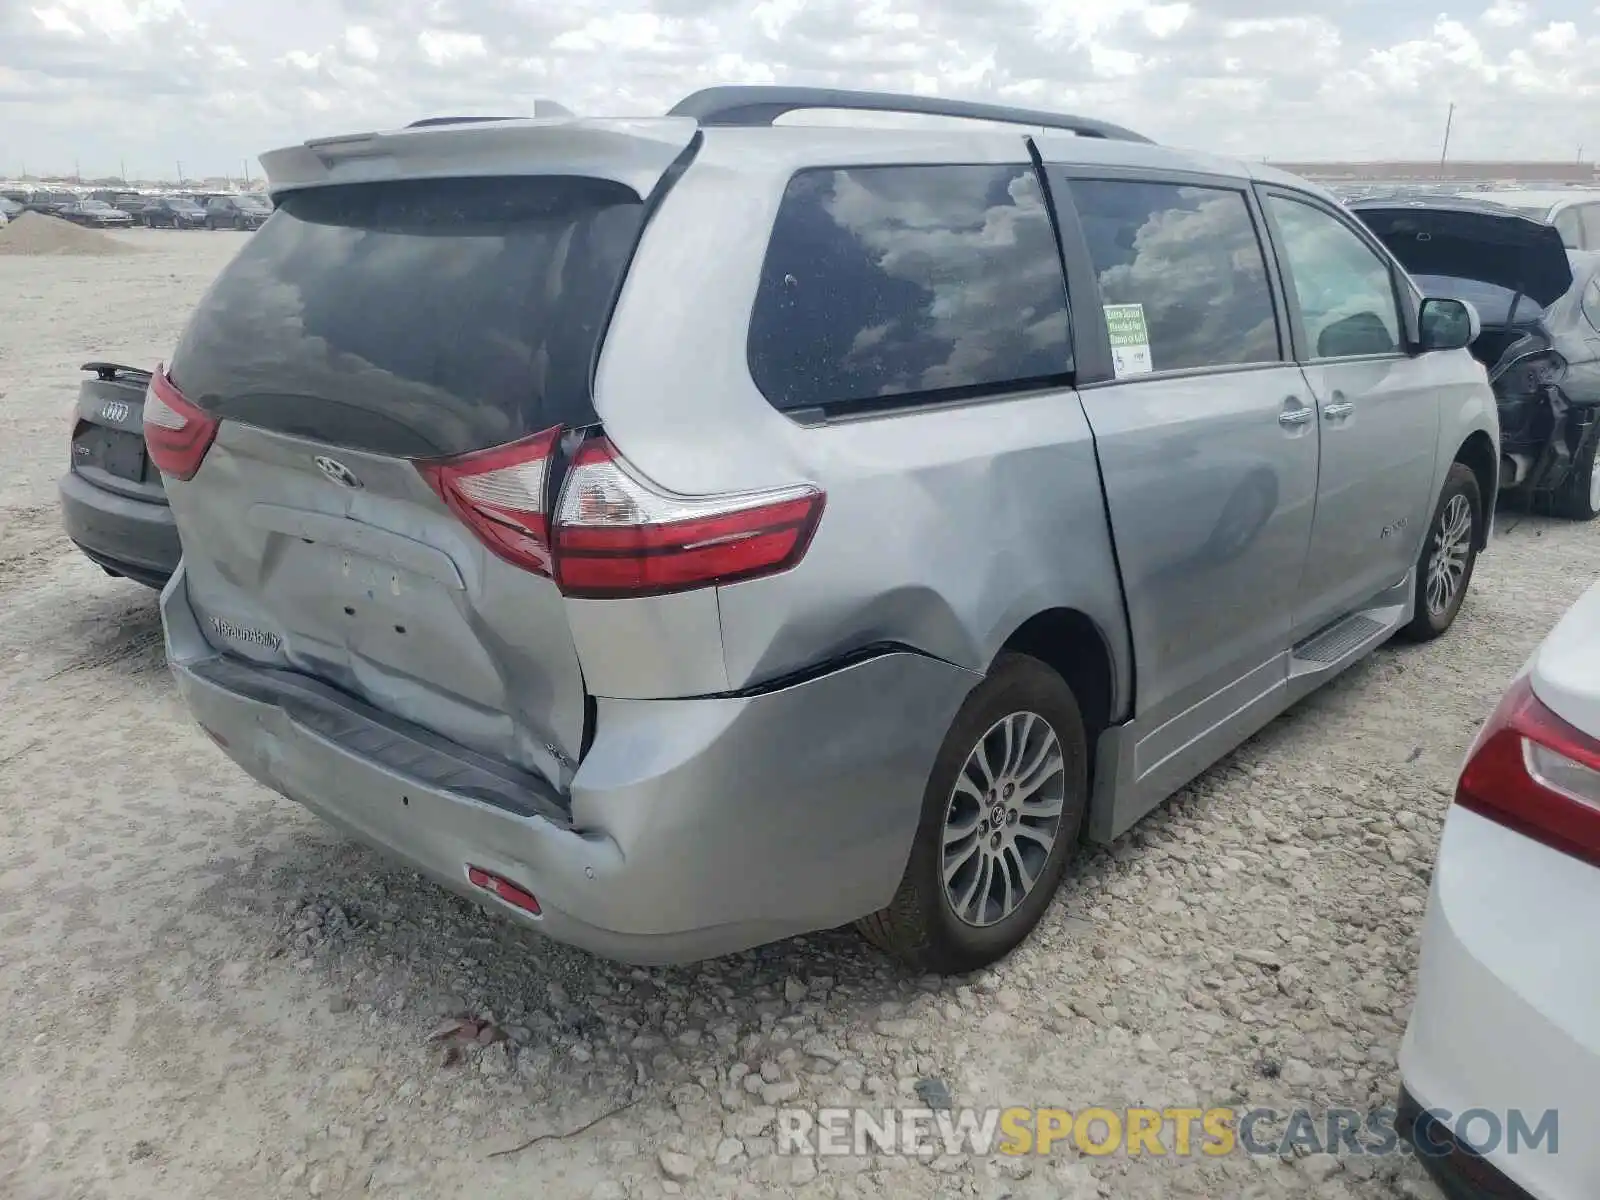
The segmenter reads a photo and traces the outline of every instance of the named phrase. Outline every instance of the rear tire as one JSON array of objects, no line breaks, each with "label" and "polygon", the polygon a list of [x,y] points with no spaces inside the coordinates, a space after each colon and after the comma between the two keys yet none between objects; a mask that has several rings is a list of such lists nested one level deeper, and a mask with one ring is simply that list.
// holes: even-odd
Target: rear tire
[{"label": "rear tire", "polygon": [[951,725],[927,783],[918,829],[900,887],[887,907],[857,923],[868,941],[919,971],[949,974],[969,973],[1003,958],[1029,935],[1045,914],[1079,840],[1088,802],[1087,736],[1078,702],[1062,677],[1036,658],[1004,652],[987,677],[968,696]]},{"label": "rear tire", "polygon": [[1484,519],[1483,506],[1476,477],[1470,468],[1460,462],[1452,463],[1425,537],[1417,565],[1414,617],[1397,634],[1413,642],[1429,641],[1447,632],[1458,614],[1472,579]]},{"label": "rear tire", "polygon": [[1576,521],[1589,521],[1600,515],[1600,472],[1597,468],[1597,452],[1600,448],[1600,431],[1592,430],[1588,433],[1586,444],[1572,464],[1568,477],[1552,497],[1552,508],[1556,515]]}]

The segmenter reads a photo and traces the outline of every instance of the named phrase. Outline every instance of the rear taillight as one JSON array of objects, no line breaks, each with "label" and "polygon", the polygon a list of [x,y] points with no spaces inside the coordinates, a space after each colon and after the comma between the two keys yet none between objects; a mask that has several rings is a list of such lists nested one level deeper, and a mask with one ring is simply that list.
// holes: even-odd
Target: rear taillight
[{"label": "rear taillight", "polygon": [[157,470],[179,480],[193,479],[215,437],[218,420],[186,398],[161,367],[157,366],[144,395],[144,443]]},{"label": "rear taillight", "polygon": [[151,376],[143,407],[144,438],[151,459],[163,474],[178,480],[190,480],[198,470],[216,435],[219,422],[185,398],[160,367]]},{"label": "rear taillight", "polygon": [[693,497],[672,494],[639,477],[604,436],[580,446],[566,474],[554,520],[550,517],[551,470],[561,431],[552,429],[516,443],[451,459],[417,464],[432,488],[495,554],[521,568],[554,578],[564,595],[583,598],[613,598],[652,595],[753,578],[789,569],[803,558],[822,513],[825,494],[811,485],[732,495]]},{"label": "rear taillight", "polygon": [[552,573],[547,502],[550,468],[561,430],[553,428],[513,443],[449,459],[418,463],[418,468],[434,491],[492,552],[516,566],[547,577]]},{"label": "rear taillight", "polygon": [[1525,674],[1512,685],[1475,740],[1457,786],[1455,802],[1551,847],[1600,866],[1600,741],[1570,725],[1538,700]]},{"label": "rear taillight", "polygon": [[786,570],[803,558],[823,509],[824,493],[809,484],[762,492],[691,498],[668,493],[636,475],[604,436],[587,443],[577,452],[563,487],[555,531],[556,580],[568,596],[595,598],[649,595],[747,579]]}]

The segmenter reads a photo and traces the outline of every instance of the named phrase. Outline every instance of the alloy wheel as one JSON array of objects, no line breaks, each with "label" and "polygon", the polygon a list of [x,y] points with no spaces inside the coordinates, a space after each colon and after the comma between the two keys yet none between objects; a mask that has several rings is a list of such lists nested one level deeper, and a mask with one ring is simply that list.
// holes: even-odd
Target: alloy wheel
[{"label": "alloy wheel", "polygon": [[1448,612],[1463,584],[1469,557],[1473,524],[1471,504],[1465,495],[1457,494],[1451,497],[1437,521],[1433,535],[1433,549],[1428,561],[1426,587],[1426,601],[1429,613],[1438,618]]},{"label": "alloy wheel", "polygon": [[943,891],[954,915],[967,925],[992,926],[1014,912],[1030,894],[1044,869],[1060,830],[1065,798],[1066,776],[1062,745],[1054,728],[1038,713],[1016,712],[994,723],[976,743],[958,774],[947,805],[941,839]]}]

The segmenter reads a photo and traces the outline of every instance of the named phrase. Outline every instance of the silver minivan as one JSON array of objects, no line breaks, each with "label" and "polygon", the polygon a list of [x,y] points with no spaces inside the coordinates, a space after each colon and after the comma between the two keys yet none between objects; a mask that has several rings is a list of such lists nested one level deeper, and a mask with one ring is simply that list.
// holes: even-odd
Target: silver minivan
[{"label": "silver minivan", "polygon": [[[1495,401],[1467,346],[1478,323],[1462,301],[1424,299],[1380,244],[1323,191],[1270,169],[1176,151],[1101,121],[922,98],[784,88],[715,88],[650,119],[455,120],[307,143],[263,157],[276,210],[213,284],[148,393],[144,422],[181,534],[185,560],[161,598],[169,659],[198,722],[252,776],[430,876],[562,941],[637,964],[685,962],[849,922],[917,968],[960,973],[1002,957],[1038,923],[1082,838],[1108,841],[1288,706],[1397,633],[1428,639],[1450,627],[1488,535],[1499,461]],[[893,110],[979,120],[917,131],[786,125],[779,116],[815,108]]]}]

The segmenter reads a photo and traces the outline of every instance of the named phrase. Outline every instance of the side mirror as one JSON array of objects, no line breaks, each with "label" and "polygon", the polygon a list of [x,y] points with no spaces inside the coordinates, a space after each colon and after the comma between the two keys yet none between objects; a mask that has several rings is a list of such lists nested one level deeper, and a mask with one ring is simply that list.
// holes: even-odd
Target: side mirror
[{"label": "side mirror", "polygon": [[1421,352],[1456,350],[1472,345],[1481,332],[1481,320],[1474,306],[1468,302],[1456,299],[1434,297],[1423,300],[1418,314],[1419,348]]}]

